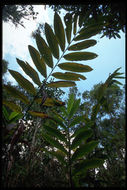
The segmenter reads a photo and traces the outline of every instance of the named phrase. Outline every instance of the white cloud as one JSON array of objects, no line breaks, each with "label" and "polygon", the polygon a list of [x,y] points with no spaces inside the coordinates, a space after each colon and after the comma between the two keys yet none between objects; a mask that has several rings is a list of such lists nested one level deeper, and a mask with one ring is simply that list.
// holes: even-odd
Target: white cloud
[{"label": "white cloud", "polygon": [[42,23],[46,22],[50,23],[50,20],[48,16],[48,10],[46,9],[45,11],[44,6],[45,5],[34,5],[34,10],[38,12],[37,19],[33,20],[24,20],[24,24],[25,28],[19,25],[16,29],[15,26],[9,23],[3,23],[3,58],[4,58],[6,54],[10,54],[13,56],[21,58],[25,58],[25,60],[28,56],[28,45],[33,45],[34,43],[31,37],[31,35],[32,31],[36,30],[37,26],[38,23]]},{"label": "white cloud", "polygon": [[[27,61],[36,71],[36,68],[32,61],[31,57],[30,57],[28,49],[28,45],[32,45],[35,46],[34,41],[31,37],[32,32],[36,30],[39,23],[42,23],[40,24],[47,22],[50,24],[50,21],[48,11],[47,7],[45,11],[44,6],[45,5],[34,5],[34,11],[40,13],[37,15],[37,19],[33,20],[32,18],[29,20],[24,20],[23,19],[25,28],[19,25],[18,25],[17,29],[12,23],[4,23],[3,21],[3,28],[2,26],[3,33],[2,38],[3,36],[3,58],[9,61],[9,67],[11,70],[11,66],[12,64],[16,66],[16,71],[17,69],[18,64],[12,63],[10,62],[12,61],[7,58],[8,53],[11,57],[16,58],[16,57],[24,61]],[[7,81],[11,81],[13,84],[17,84],[16,83],[14,79],[10,74],[8,71],[6,75]],[[22,70],[19,66],[18,68],[18,72],[22,72],[21,73],[23,76],[31,81],[32,81]],[[14,58],[13,60],[15,60]]]}]

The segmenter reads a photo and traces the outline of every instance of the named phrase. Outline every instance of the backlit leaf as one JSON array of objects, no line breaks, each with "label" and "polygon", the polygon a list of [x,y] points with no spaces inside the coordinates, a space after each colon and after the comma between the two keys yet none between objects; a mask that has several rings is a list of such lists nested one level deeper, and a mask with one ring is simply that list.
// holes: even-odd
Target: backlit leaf
[{"label": "backlit leaf", "polygon": [[52,55],[50,49],[43,38],[39,35],[37,33],[36,38],[36,40],[37,46],[41,54],[41,55],[44,59],[44,60],[49,67],[53,68],[53,62]]},{"label": "backlit leaf", "polygon": [[65,29],[68,43],[70,43],[71,39],[72,25],[72,15],[69,13],[67,13],[64,18],[65,23],[66,27],[66,29]]},{"label": "backlit leaf", "polygon": [[46,66],[44,62],[43,58],[41,58],[39,53],[35,48],[30,45],[29,44],[28,48],[32,59],[34,64],[35,64],[36,67],[39,72],[46,78],[47,76],[46,70]]},{"label": "backlit leaf", "polygon": [[78,15],[76,13],[74,16],[74,20],[73,31],[74,36],[75,35],[77,30],[77,23]]},{"label": "backlit leaf", "polygon": [[85,49],[90,47],[96,45],[97,41],[95,40],[86,40],[79,43],[75,43],[77,44],[71,45],[68,49],[68,50],[72,50],[75,51]]},{"label": "backlit leaf", "polygon": [[69,72],[62,73],[60,72],[55,72],[57,73],[53,73],[52,76],[54,76],[54,77],[59,79],[70,80],[79,81],[80,79],[79,78],[83,79],[83,80],[87,79],[82,75]]},{"label": "backlit leaf", "polygon": [[90,66],[85,65],[77,63],[71,62],[67,62],[65,63],[61,63],[58,65],[61,69],[66,70],[77,72],[89,72],[93,70]]},{"label": "backlit leaf", "polygon": [[11,70],[9,69],[10,74],[12,75],[19,84],[20,86],[26,90],[31,94],[35,95],[36,93],[36,91],[32,83],[26,79],[19,73],[16,71]]},{"label": "backlit leaf", "polygon": [[93,59],[97,57],[97,54],[89,52],[73,52],[75,53],[71,53],[64,55],[64,57],[65,59],[71,61],[76,61],[89,60]]},{"label": "backlit leaf", "polygon": [[4,85],[4,87],[3,85],[4,89],[14,97],[17,99],[21,100],[23,103],[28,104],[30,103],[28,99],[25,95],[15,88],[9,85]]},{"label": "backlit leaf", "polygon": [[24,71],[33,81],[34,82],[39,86],[41,85],[41,84],[38,74],[27,62],[25,63],[24,61],[20,60],[18,58],[16,59],[19,65],[21,66]]},{"label": "backlit leaf", "polygon": [[76,161],[75,160],[82,157],[83,156],[84,156],[89,153],[94,149],[96,149],[94,148],[98,145],[98,141],[92,141],[88,143],[84,144],[86,145],[81,145],[78,149],[77,148],[72,157],[72,161]]},{"label": "backlit leaf", "polygon": [[54,19],[54,27],[55,33],[57,37],[59,43],[62,51],[64,51],[65,47],[65,36],[64,29],[60,16],[56,13],[55,12]]},{"label": "backlit leaf", "polygon": [[100,33],[101,29],[98,27],[87,27],[89,28],[84,28],[81,30],[79,35],[73,39],[75,40],[73,41],[79,41],[80,40],[87,39],[99,33]]},{"label": "backlit leaf", "polygon": [[58,59],[59,57],[59,49],[57,40],[55,35],[54,34],[52,29],[49,24],[45,23],[45,32],[47,41],[49,45],[50,49],[52,52],[54,56],[54,57]]},{"label": "backlit leaf", "polygon": [[47,84],[48,87],[56,87],[54,88],[63,87],[69,87],[77,85],[74,83],[76,82],[68,81],[60,81],[56,82],[52,82]]}]

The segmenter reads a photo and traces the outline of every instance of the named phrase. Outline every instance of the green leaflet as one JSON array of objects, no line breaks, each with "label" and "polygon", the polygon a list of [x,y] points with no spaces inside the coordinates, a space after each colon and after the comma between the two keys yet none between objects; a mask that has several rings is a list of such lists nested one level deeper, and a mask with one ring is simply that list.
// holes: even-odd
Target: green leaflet
[{"label": "green leaflet", "polygon": [[85,130],[78,134],[74,139],[71,146],[71,149],[74,149],[81,144],[81,142],[86,140],[90,137],[92,136],[92,130],[90,129],[86,130]]},{"label": "green leaflet", "polygon": [[21,75],[21,74],[16,71],[14,71],[9,69],[10,74],[12,75],[19,84],[20,86],[26,90],[31,94],[35,95],[36,93],[36,91],[32,83],[30,82]]},{"label": "green leaflet", "polygon": [[[43,106],[50,106],[48,107],[52,106],[50,107],[55,106],[63,106],[65,103],[56,99],[52,98],[47,98],[44,103]],[[42,100],[42,98],[38,98],[34,100],[39,104],[41,104]]]},{"label": "green leaflet", "polygon": [[114,76],[116,77],[113,78],[124,79],[126,78],[124,77]]},{"label": "green leaflet", "polygon": [[15,122],[21,118],[22,118],[23,114],[18,112],[12,112],[9,116],[9,123]]},{"label": "green leaflet", "polygon": [[75,53],[71,53],[64,55],[64,57],[65,59],[71,61],[75,61],[90,60],[96,58],[98,55],[94,53],[88,52],[73,52]]},{"label": "green leaflet", "polygon": [[76,82],[68,81],[60,81],[56,82],[52,82],[47,84],[48,87],[56,87],[54,88],[63,87],[69,87],[77,85],[74,83]]},{"label": "green leaflet", "polygon": [[21,109],[22,108],[14,103],[15,102],[3,100],[2,103],[8,107],[12,110],[17,112],[22,113]]},{"label": "green leaflet", "polygon": [[[88,127],[87,126],[83,127],[77,128],[73,135],[70,137],[72,138],[87,130],[88,130]],[[73,121],[72,120],[72,122],[73,122]]]},{"label": "green leaflet", "polygon": [[75,168],[72,174],[73,176],[77,174],[79,174],[85,170],[92,169],[93,168],[97,168],[103,165],[104,161],[103,159],[94,158],[92,159],[87,160],[87,159],[83,161],[82,162],[77,164],[76,166],[76,170]]},{"label": "green leaflet", "polygon": [[58,124],[66,131],[67,131],[67,129],[63,122],[64,122],[64,119],[58,114],[53,112],[54,114],[52,119]]},{"label": "green leaflet", "polygon": [[82,75],[69,72],[62,73],[60,72],[56,72],[51,75],[55,77],[55,78],[67,80],[80,81],[79,77],[80,78],[84,80],[87,79]]},{"label": "green leaflet", "polygon": [[54,19],[54,26],[55,34],[58,40],[58,42],[60,46],[62,51],[64,51],[65,47],[65,36],[64,29],[60,16],[56,13],[55,12]]},{"label": "green leaflet", "polygon": [[[85,18],[83,13],[82,12],[79,16],[78,24],[80,28],[81,28],[81,27],[83,23],[83,20],[84,22],[86,15]],[[86,14],[86,13],[85,12],[85,14]]]},{"label": "green leaflet", "polygon": [[92,141],[84,145],[82,145],[78,148],[77,148],[72,157],[72,162],[79,158],[82,158],[80,157],[84,156],[89,153],[97,146],[99,142],[97,141]]},{"label": "green leaflet", "polygon": [[53,127],[47,125],[43,125],[43,127],[50,135],[51,136],[57,137],[57,139],[62,141],[66,142],[66,139],[64,134],[63,134],[57,129]]},{"label": "green leaflet", "polygon": [[112,80],[112,82],[117,84],[120,85],[124,85],[122,83],[116,80]]},{"label": "green leaflet", "polygon": [[70,112],[74,103],[74,94],[70,94],[69,99],[67,105],[67,114],[69,115]]},{"label": "green leaflet", "polygon": [[67,13],[64,18],[64,20],[66,27],[65,32],[66,30],[66,35],[68,43],[70,43],[71,39],[72,25],[72,15],[68,13]]},{"label": "green leaflet", "polygon": [[59,50],[58,43],[56,37],[53,32],[49,24],[45,23],[45,32],[47,41],[49,45],[50,49],[52,52],[52,53],[56,59],[59,59]]},{"label": "green leaflet", "polygon": [[70,124],[69,127],[71,127],[75,125],[81,123],[79,122],[85,121],[85,120],[84,116],[77,116],[77,118],[76,116]]},{"label": "green leaflet", "polygon": [[37,46],[41,54],[41,55],[44,59],[44,60],[49,67],[53,68],[53,62],[52,55],[50,49],[43,38],[39,35],[37,33],[36,38],[36,40]]},{"label": "green leaflet", "polygon": [[43,148],[45,152],[46,152],[50,155],[51,155],[55,156],[58,160],[60,162],[64,165],[66,165],[66,163],[64,159],[65,157],[64,153],[59,151],[49,151],[44,148]]},{"label": "green leaflet", "polygon": [[25,63],[24,61],[20,60],[18,58],[16,59],[18,63],[22,68],[24,71],[33,81],[35,83],[39,86],[41,86],[41,84],[38,74],[27,62]]},{"label": "green leaflet", "polygon": [[72,50],[75,51],[85,49],[90,47],[96,45],[97,41],[95,40],[87,40],[80,42],[70,46],[68,49],[68,50]]},{"label": "green leaflet", "polygon": [[99,31],[101,31],[99,27],[89,27],[87,28],[83,28],[80,32],[80,33],[76,38],[75,36],[74,41],[79,41],[80,40],[87,39],[99,33],[101,32]]},{"label": "green leaflet", "polygon": [[28,48],[32,59],[34,64],[35,64],[36,67],[39,72],[46,78],[47,76],[46,70],[46,66],[44,62],[43,58],[40,58],[40,54],[39,53],[33,46],[29,45]]},{"label": "green leaflet", "polygon": [[73,29],[73,33],[75,36],[77,29],[77,23],[78,15],[76,13],[74,16],[73,22],[74,21]]},{"label": "green leaflet", "polygon": [[33,116],[44,118],[50,118],[50,116],[44,113],[35,111],[27,111]]},{"label": "green leaflet", "polygon": [[61,69],[66,70],[77,72],[89,72],[93,70],[90,66],[85,65],[77,63],[71,62],[64,62],[66,63],[61,63],[58,65]]},{"label": "green leaflet", "polygon": [[62,144],[61,144],[56,140],[53,139],[48,135],[44,133],[42,133],[43,138],[52,145],[60,150],[66,154],[67,154],[67,152],[65,148],[64,148]]},{"label": "green leaflet", "polygon": [[7,85],[3,85],[4,89],[14,97],[22,101],[23,103],[28,104],[30,103],[26,96],[18,90],[15,88],[11,86]]},{"label": "green leaflet", "polygon": [[68,118],[71,119],[71,116],[72,118],[74,114],[75,114],[79,107],[80,103],[80,99],[76,100],[75,100],[69,114]]},{"label": "green leaflet", "polygon": [[9,121],[9,114],[5,106],[2,106],[2,112],[4,117],[7,122]]},{"label": "green leaflet", "polygon": [[100,103],[97,103],[97,104],[93,106],[92,110],[91,119],[92,121],[95,120],[97,114],[100,108]]}]

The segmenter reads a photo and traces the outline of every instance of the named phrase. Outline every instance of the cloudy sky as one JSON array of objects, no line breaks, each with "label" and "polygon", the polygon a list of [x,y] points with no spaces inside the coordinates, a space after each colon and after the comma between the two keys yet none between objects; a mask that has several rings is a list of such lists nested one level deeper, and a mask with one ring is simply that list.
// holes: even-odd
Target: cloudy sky
[{"label": "cloudy sky", "polygon": [[[25,77],[31,81],[32,81],[23,71],[19,66],[17,62],[16,63],[16,58],[18,58],[24,61],[26,61],[35,69],[36,69],[30,57],[28,49],[28,45],[33,45],[36,49],[36,45],[34,39],[30,37],[33,30],[34,32],[39,23],[44,23],[46,22],[53,26],[53,18],[54,12],[49,9],[48,8],[44,9],[44,6],[40,5],[34,5],[34,10],[38,12],[37,19],[35,20],[24,20],[24,24],[25,28],[21,27],[23,26],[18,26],[18,28],[15,28],[14,24],[8,23],[3,23],[2,27],[3,31],[3,58],[9,62],[9,69],[15,70],[19,72]],[[97,45],[88,49],[88,51],[95,52],[93,53],[99,54],[97,58],[87,62],[93,69],[93,71],[85,74],[83,75],[87,77],[87,80],[83,81],[80,81],[76,82],[78,87],[79,91],[82,92],[85,90],[90,90],[93,86],[93,85],[98,83],[102,81],[103,82],[106,80],[109,75],[109,73],[111,73],[119,67],[121,67],[121,72],[125,72],[125,35],[122,31],[120,34],[121,35],[121,39],[109,39],[105,37],[101,39],[100,40],[100,35],[91,38],[97,40]],[[12,76],[8,73],[7,73],[6,77],[8,81],[10,81],[16,85],[15,81]],[[125,79],[120,81],[124,84],[125,83]],[[66,88],[65,92],[68,92],[68,89]],[[63,15],[62,13],[61,16]]]}]

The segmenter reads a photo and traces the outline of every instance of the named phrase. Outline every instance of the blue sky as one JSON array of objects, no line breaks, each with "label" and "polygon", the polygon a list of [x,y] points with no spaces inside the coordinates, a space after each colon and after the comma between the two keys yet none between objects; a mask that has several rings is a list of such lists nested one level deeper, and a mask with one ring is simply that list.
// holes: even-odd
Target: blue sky
[{"label": "blue sky", "polygon": [[[81,93],[85,91],[86,90],[90,90],[93,86],[94,85],[105,81],[109,75],[109,73],[111,73],[119,67],[121,67],[121,68],[120,72],[124,72],[125,74],[125,35],[122,31],[121,33],[120,31],[121,39],[109,39],[105,37],[104,38],[100,38],[101,35],[97,35],[91,38],[97,40],[97,44],[96,45],[85,50],[86,51],[93,52],[99,55],[98,56],[98,57],[92,60],[83,62],[79,62],[88,65],[93,68],[93,71],[88,73],[82,74],[87,77],[87,80],[81,81],[76,82],[78,88]],[[43,6],[37,6],[36,4],[35,8],[39,13],[37,20],[35,21],[29,20],[31,21],[24,21],[25,29],[24,28],[20,26],[16,28],[10,23],[3,23],[3,58],[9,62],[9,69],[15,70],[21,73],[21,74],[32,82],[32,81],[22,70],[19,66],[16,61],[16,57],[31,64],[35,70],[36,69],[30,57],[28,50],[28,45],[32,45],[32,46],[36,47],[35,41],[31,38],[31,32],[35,30],[37,28],[37,24],[46,22],[50,24],[51,25],[53,25],[53,11],[52,11],[48,9],[45,10]],[[6,79],[8,80],[15,84],[15,81],[12,76],[8,73],[7,72]],[[66,93],[70,90],[67,88],[62,88]],[[119,81],[123,83],[124,84],[125,84],[125,80],[123,79]],[[57,68],[54,72],[59,71]],[[63,16],[63,13],[60,15]],[[56,62],[55,58],[54,61]]]}]

